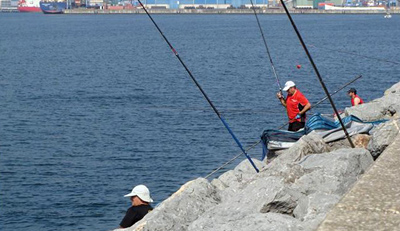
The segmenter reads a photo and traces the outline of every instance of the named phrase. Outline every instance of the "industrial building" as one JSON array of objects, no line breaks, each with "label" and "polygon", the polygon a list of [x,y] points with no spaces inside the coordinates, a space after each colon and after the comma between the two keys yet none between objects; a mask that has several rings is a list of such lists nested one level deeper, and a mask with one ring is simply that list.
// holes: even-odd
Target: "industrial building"
[{"label": "industrial building", "polygon": [[18,5],[18,0],[0,0],[0,9],[16,9]]}]

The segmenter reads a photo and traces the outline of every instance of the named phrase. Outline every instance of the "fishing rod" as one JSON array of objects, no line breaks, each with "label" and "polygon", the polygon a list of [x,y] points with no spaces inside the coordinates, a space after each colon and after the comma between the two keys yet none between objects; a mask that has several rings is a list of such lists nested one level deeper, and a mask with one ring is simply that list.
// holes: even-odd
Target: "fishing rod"
[{"label": "fishing rod", "polygon": [[270,63],[272,67],[273,72],[277,82],[279,89],[279,90],[282,94],[282,88],[273,62],[265,36],[260,23],[259,20],[258,15],[257,15],[255,7],[254,8],[253,0],[250,0],[254,14],[256,18],[257,23],[265,46],[267,54],[269,58]]},{"label": "fishing rod", "polygon": [[[316,65],[313,60],[309,52],[307,47],[304,42],[302,37],[295,24],[284,2],[284,0],[281,0],[282,5],[293,27],[304,50],[307,55],[309,60],[311,63],[319,81],[328,98],[333,109],[336,115],[340,115],[339,114],[333,101],[329,93],[327,88],[324,83]],[[340,116],[338,116],[338,119],[347,138],[352,148],[354,148],[355,147]]]},{"label": "fishing rod", "polygon": [[[241,153],[239,153],[231,159],[205,176],[206,179],[220,170],[227,165],[231,163],[243,154]],[[331,96],[335,95],[337,93],[352,83],[356,81],[363,76],[361,75],[360,75],[355,78],[338,89],[335,92],[331,93]],[[310,109],[317,107],[320,103],[324,102],[328,97],[325,96],[325,97],[318,101],[317,103],[313,104],[311,108]],[[261,141],[262,140],[259,140],[251,145],[250,147],[245,150],[248,151],[252,149],[258,145]],[[287,123],[276,129],[279,130],[281,129],[288,124],[288,121]]]},{"label": "fishing rod", "polygon": [[180,57],[178,53],[163,33],[159,27],[145,7],[142,3],[141,0],[138,0],[138,1],[147,15],[153,23],[163,38],[177,58],[189,75],[190,77],[202,94],[219,118],[232,137],[243,153],[249,161],[258,174],[259,171],[257,167],[256,167],[254,163],[244,149],[242,145],[238,139],[234,134],[225,120],[216,108],[205,92],[197,81],[194,77],[191,72]]},{"label": "fishing rod", "polygon": [[[207,179],[208,178],[212,175],[219,171],[220,170],[224,167],[232,162],[242,155],[242,153],[240,153],[238,154],[228,161],[226,162],[222,165],[211,172],[204,177],[205,178]],[[260,139],[259,141],[258,141],[254,143],[249,147],[246,150],[246,152],[252,149],[258,145],[261,141]]]},{"label": "fishing rod", "polygon": [[[361,75],[358,76],[338,89],[329,95],[332,96],[334,95],[349,85],[356,81],[363,76]],[[318,101],[317,103],[313,104],[312,105],[309,110],[310,110],[316,107],[327,99],[329,98],[326,95],[325,97]],[[285,124],[278,128],[278,130],[279,130],[286,126],[289,122],[286,122]]]},{"label": "fishing rod", "polygon": [[[339,52],[353,55],[361,57],[368,59],[376,60],[378,61],[385,62],[393,64],[400,64],[400,62],[393,61],[385,59],[373,57],[360,54],[359,54],[355,52],[340,50],[333,49],[324,47],[322,49],[328,50],[331,51]],[[307,46],[314,48],[320,48],[322,47],[317,47],[314,45],[310,44]]]}]

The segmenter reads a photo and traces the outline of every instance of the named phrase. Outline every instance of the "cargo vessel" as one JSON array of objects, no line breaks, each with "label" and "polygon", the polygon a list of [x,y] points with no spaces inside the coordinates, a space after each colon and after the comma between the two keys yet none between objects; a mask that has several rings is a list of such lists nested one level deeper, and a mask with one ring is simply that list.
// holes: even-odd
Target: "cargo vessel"
[{"label": "cargo vessel", "polygon": [[67,7],[67,3],[65,2],[46,2],[40,1],[40,7],[41,11],[45,14],[60,14],[64,13],[64,11]]},{"label": "cargo vessel", "polygon": [[18,3],[18,4],[17,8],[19,12],[41,12],[39,1],[40,3],[40,0],[20,0]]}]

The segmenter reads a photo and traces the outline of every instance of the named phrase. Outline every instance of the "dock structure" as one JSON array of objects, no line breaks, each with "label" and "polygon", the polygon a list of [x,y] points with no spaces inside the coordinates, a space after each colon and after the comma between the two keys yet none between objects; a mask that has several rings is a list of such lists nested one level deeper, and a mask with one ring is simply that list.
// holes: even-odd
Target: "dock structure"
[{"label": "dock structure", "polygon": [[19,12],[17,8],[15,7],[0,7],[0,13],[15,13]]},{"label": "dock structure", "polygon": [[394,141],[380,156],[373,165],[361,178],[354,186],[328,214],[323,223],[319,226],[318,231],[339,230],[347,231],[354,230],[372,231],[379,230],[400,230],[400,179],[398,170],[400,165],[400,134],[398,134]]},{"label": "dock structure", "polygon": [[[154,14],[254,14],[253,9],[179,9],[152,9],[148,9],[149,13]],[[381,14],[385,13],[381,10],[365,10],[361,11],[357,10],[330,10],[308,9],[293,9],[289,10],[291,14]],[[69,14],[145,14],[145,10],[137,8],[133,9],[121,9],[117,10],[107,9],[81,9],[66,9],[64,13]],[[284,10],[279,8],[261,8],[256,10],[257,14],[285,14]],[[395,14],[400,14],[400,9],[394,9],[389,12]]]}]

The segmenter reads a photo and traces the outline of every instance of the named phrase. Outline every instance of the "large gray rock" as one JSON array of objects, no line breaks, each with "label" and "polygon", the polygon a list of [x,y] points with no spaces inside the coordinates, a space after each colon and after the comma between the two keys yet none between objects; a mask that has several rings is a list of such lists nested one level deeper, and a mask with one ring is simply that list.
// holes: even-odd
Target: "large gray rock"
[{"label": "large gray rock", "polygon": [[158,231],[186,231],[209,230],[217,231],[230,230],[314,230],[324,218],[328,211],[352,185],[373,161],[372,157],[366,149],[359,148],[353,149],[348,148],[327,152],[329,146],[324,143],[318,135],[311,134],[302,138],[302,140],[288,151],[277,158],[284,165],[264,168],[264,163],[255,160],[255,164],[262,170],[258,175],[246,159],[234,169],[213,180],[212,184],[201,178],[197,179],[186,184],[169,198],[163,202],[142,220],[127,230]]},{"label": "large gray rock", "polygon": [[386,110],[388,106],[382,103],[382,99],[378,99],[361,105],[345,108],[345,114],[346,116],[353,115],[359,118],[364,121],[375,121],[381,119],[386,118],[386,115],[385,110]]},{"label": "large gray rock", "polygon": [[400,83],[397,83],[387,90],[385,91],[385,95],[382,97],[374,100],[368,103],[348,108],[345,109],[345,115],[353,115],[365,121],[372,121],[387,118],[385,119],[395,118],[399,118],[400,110]]},{"label": "large gray rock", "polygon": [[217,215],[216,217],[212,216],[208,217],[210,222],[203,222],[200,226],[197,221],[189,227],[189,231],[246,231],[250,230],[265,231],[298,231],[297,227],[299,224],[298,220],[290,216],[281,214],[273,213],[258,213],[256,214],[242,214],[242,216],[233,218],[228,215],[226,216]]},{"label": "large gray rock", "polygon": [[[300,161],[288,164],[286,168],[279,171],[269,169],[259,174],[255,174],[246,181],[239,184],[232,184],[222,192],[223,201],[214,207],[208,210],[189,226],[189,230],[251,230],[255,229],[264,230],[314,230],[324,218],[326,214],[357,179],[369,166],[373,161],[369,151],[360,148],[354,149],[348,148],[320,154],[310,154],[304,157]],[[233,176],[234,171],[221,178]]]},{"label": "large gray rock", "polygon": [[381,155],[360,179],[356,183],[352,188],[328,214],[323,222],[318,228],[319,231],[344,230],[360,230],[364,231],[389,230],[400,230],[400,179],[398,170],[400,165],[400,135],[397,135],[393,143],[387,147]]},{"label": "large gray rock", "polygon": [[[242,162],[237,168],[222,175],[211,184],[207,180],[200,178],[186,184],[178,191],[147,215],[144,219],[127,230],[182,231],[213,230],[213,231],[238,230],[314,230],[324,218],[326,213],[340,198],[373,161],[369,152],[364,149],[341,149],[336,151],[319,154],[308,154],[299,161],[286,164],[286,168],[279,171],[268,168],[259,174],[253,173],[251,166],[247,166],[246,162]],[[239,178],[240,174],[244,175],[244,178]],[[311,148],[306,150],[316,150]],[[262,167],[262,163],[257,163]]]},{"label": "large gray rock", "polygon": [[182,231],[187,230],[187,227],[203,213],[220,202],[220,198],[217,194],[216,190],[205,178],[199,178],[189,182],[184,185],[170,197],[164,201],[144,218],[133,226],[125,230],[146,231],[165,231],[169,230],[178,231]]},{"label": "large gray rock", "polygon": [[[364,134],[357,134],[353,136],[351,136],[351,139],[356,148],[364,148],[366,149],[371,138],[370,135]],[[333,151],[338,149],[347,148],[351,148],[351,146],[347,138],[336,141],[328,143],[329,147],[330,150]]]},{"label": "large gray rock", "polygon": [[313,131],[309,134],[300,138],[292,147],[286,150],[277,157],[263,171],[276,171],[280,172],[285,171],[288,167],[287,165],[299,160],[304,157],[310,154],[329,152],[329,145],[324,142],[321,136],[320,136]]},{"label": "large gray rock", "polygon": [[385,91],[384,93],[385,97],[387,95],[393,94],[394,95],[400,95],[400,82],[399,82],[395,84]]},{"label": "large gray rock", "polygon": [[302,159],[298,164],[308,173],[296,180],[292,187],[297,187],[310,194],[317,192],[322,192],[332,194],[343,195],[356,180],[360,174],[363,174],[373,161],[372,157],[367,150],[359,148],[352,149],[341,149],[328,153],[310,155]]},{"label": "large gray rock", "polygon": [[[235,171],[243,173],[247,173],[253,175],[256,171],[249,161],[250,160],[246,159],[243,161],[238,165],[234,168]],[[259,159],[253,159],[252,157],[252,160],[258,169],[262,169],[266,164],[264,162],[257,160]]]},{"label": "large gray rock", "polygon": [[[246,229],[240,229],[239,222],[250,215],[262,214],[260,212],[264,204],[269,203],[274,200],[279,192],[284,190],[285,185],[283,177],[255,177],[253,181],[249,182],[241,188],[231,189],[227,189],[222,193],[226,194],[223,202],[215,206],[204,213],[203,213],[201,217],[190,225],[189,230],[248,230]],[[234,190],[234,194],[230,191],[226,190]],[[251,223],[254,221],[248,221]],[[253,227],[249,228],[253,230]]]},{"label": "large gray rock", "polygon": [[399,128],[400,122],[399,120],[391,120],[391,121],[378,125],[371,133],[372,136],[370,141],[367,147],[371,154],[375,159],[382,153],[387,146],[391,144],[399,132]]},{"label": "large gray rock", "polygon": [[301,221],[305,221],[314,219],[317,215],[321,214],[325,214],[339,201],[341,197],[338,195],[323,193],[318,192],[302,198],[298,201],[298,205],[296,208],[293,213],[294,216]]},{"label": "large gray rock", "polygon": [[[256,172],[256,171],[252,165],[250,164],[249,160],[245,159],[238,165],[232,170],[228,171],[223,174],[217,179],[213,180],[212,184],[219,188],[219,189],[223,189],[227,187],[232,187],[241,183],[247,181],[253,177]],[[264,168],[266,165],[265,163],[256,159],[251,159],[259,170]]]},{"label": "large gray rock", "polygon": [[294,210],[297,206],[297,202],[300,197],[298,196],[293,196],[290,194],[285,192],[285,193],[279,196],[277,195],[273,201],[264,204],[260,211],[262,213],[275,213],[286,214],[292,216],[293,216],[293,212]]},{"label": "large gray rock", "polygon": [[[228,171],[220,176],[219,178],[213,180],[211,183],[214,186],[220,191],[221,199],[222,200],[231,195],[229,194],[234,194],[250,181],[252,181],[257,174],[254,168],[246,158],[233,170]],[[258,169],[263,169],[267,165],[263,162],[256,159],[252,159],[254,163]],[[223,194],[221,191],[224,191]]]},{"label": "large gray rock", "polygon": [[315,154],[307,156],[297,163],[303,169],[296,172],[301,172],[300,177],[289,187],[293,192],[302,192],[293,198],[299,198],[296,202],[297,205],[293,212],[293,216],[302,222],[297,226],[297,230],[315,230],[325,217],[328,212],[352,186],[356,181],[369,167],[373,162],[371,155],[367,150],[359,148],[354,149],[341,149],[329,153]]},{"label": "large gray rock", "polygon": [[307,197],[303,197],[298,203],[298,205],[294,211],[294,216],[302,222],[298,226],[298,230],[315,230],[318,226],[323,220],[326,216],[326,215],[334,206],[340,200],[341,196],[337,195],[322,193],[317,192],[317,193],[312,194]]}]

